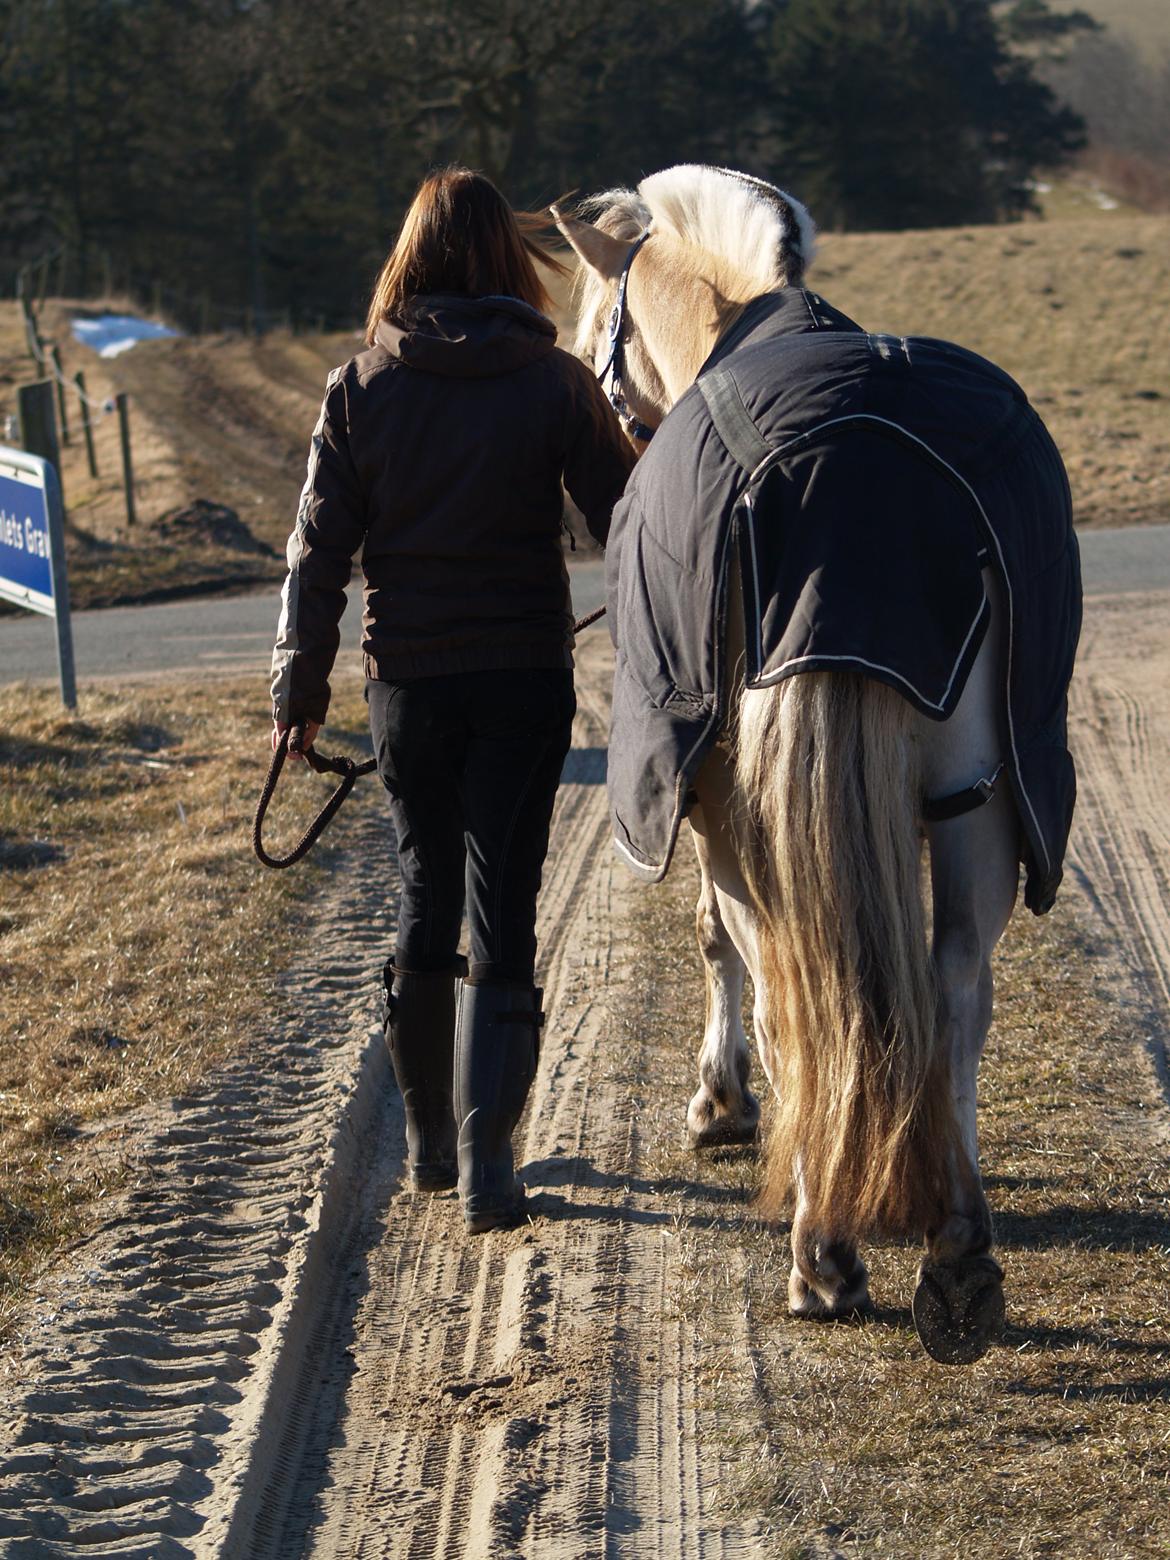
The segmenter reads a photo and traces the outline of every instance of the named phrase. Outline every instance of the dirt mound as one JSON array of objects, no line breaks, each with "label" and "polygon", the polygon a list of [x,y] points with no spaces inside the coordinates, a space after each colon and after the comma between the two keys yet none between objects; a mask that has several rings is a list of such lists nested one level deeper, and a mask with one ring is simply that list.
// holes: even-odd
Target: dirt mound
[{"label": "dirt mound", "polygon": [[192,503],[168,510],[155,523],[155,528],[160,536],[192,543],[205,543],[232,551],[259,555],[270,558],[278,556],[273,547],[255,536],[248,526],[232,508],[203,499],[196,499]]}]

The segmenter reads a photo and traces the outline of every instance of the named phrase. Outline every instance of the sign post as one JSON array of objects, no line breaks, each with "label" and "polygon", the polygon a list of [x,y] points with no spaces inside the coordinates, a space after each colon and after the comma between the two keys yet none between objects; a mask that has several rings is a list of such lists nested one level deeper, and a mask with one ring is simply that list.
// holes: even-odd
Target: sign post
[{"label": "sign post", "polygon": [[60,485],[52,463],[26,451],[0,446],[0,598],[55,619],[59,680],[62,699],[67,709],[76,709],[76,689],[65,560],[63,513]]}]

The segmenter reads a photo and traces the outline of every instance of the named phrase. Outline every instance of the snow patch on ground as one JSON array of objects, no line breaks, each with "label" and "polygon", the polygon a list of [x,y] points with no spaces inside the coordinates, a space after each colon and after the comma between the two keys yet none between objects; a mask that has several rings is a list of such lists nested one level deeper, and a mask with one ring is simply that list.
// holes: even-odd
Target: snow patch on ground
[{"label": "snow patch on ground", "polygon": [[113,358],[142,341],[177,336],[179,332],[160,323],[129,315],[108,314],[91,317],[75,317],[71,323],[75,339],[94,350],[103,358]]}]

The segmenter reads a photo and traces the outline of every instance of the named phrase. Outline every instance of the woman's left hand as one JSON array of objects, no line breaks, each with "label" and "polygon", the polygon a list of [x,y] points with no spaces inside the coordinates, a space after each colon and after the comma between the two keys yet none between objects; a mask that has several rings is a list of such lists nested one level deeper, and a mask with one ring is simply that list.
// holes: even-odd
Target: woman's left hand
[{"label": "woman's left hand", "polygon": [[[303,723],[304,737],[304,748],[312,747],[321,729],[320,724],[312,721],[307,721]],[[277,750],[282,735],[288,728],[287,724],[274,720],[271,742],[273,752]],[[294,752],[290,749],[289,756],[302,762],[302,753]]]}]

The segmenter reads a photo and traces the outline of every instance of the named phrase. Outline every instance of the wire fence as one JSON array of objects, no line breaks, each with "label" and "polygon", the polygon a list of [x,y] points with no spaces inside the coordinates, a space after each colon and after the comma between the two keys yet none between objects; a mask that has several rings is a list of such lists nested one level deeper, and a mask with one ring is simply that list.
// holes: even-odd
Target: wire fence
[{"label": "wire fence", "polygon": [[255,336],[279,329],[295,333],[347,327],[355,322],[338,320],[314,308],[243,306],[221,302],[205,290],[196,292],[163,284],[160,278],[116,261],[108,251],[89,252],[83,259],[76,247],[62,242],[10,269],[12,294],[40,309],[50,297],[66,297],[76,300],[129,300],[134,307],[169,321],[189,335],[240,333]]},{"label": "wire fence", "polygon": [[60,345],[41,332],[41,316],[49,298],[105,304],[109,310],[128,307],[173,326],[186,335],[237,333],[258,336],[274,329],[322,331],[335,323],[322,314],[299,315],[291,309],[273,310],[237,307],[216,302],[206,293],[194,294],[164,286],[159,279],[117,269],[109,253],[100,251],[84,260],[63,241],[10,270],[12,290],[22,310],[28,352],[37,370],[37,383],[17,387],[18,416],[4,418],[0,438],[50,459],[61,477],[61,447],[73,444],[71,421],[76,410],[91,478],[99,475],[94,432],[108,418],[117,417],[120,460],[128,526],[136,525],[135,485],[131,449],[130,402],[126,393],[97,397],[88,392],[83,369],[68,376],[62,366]]}]

